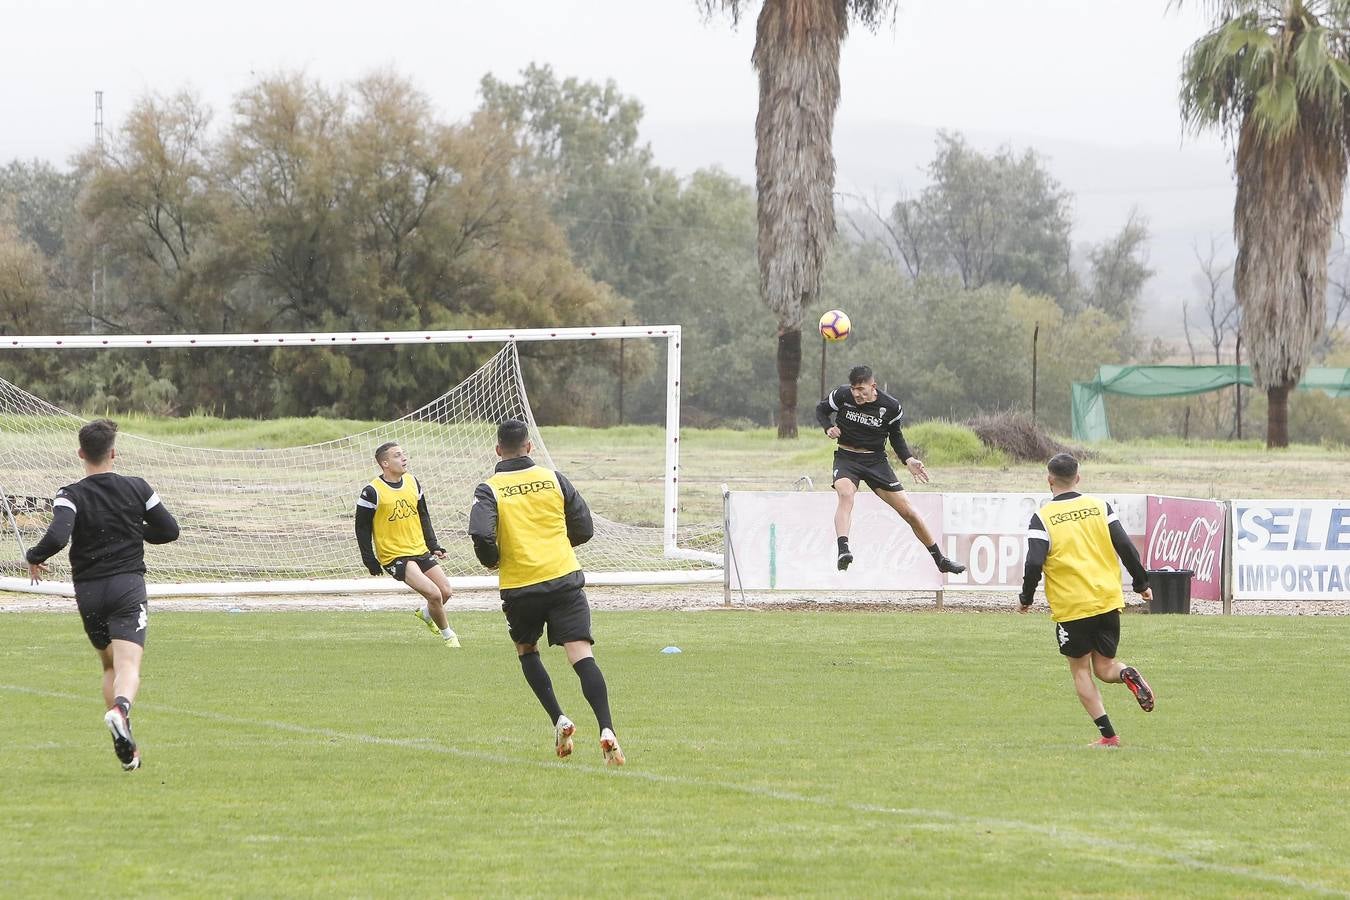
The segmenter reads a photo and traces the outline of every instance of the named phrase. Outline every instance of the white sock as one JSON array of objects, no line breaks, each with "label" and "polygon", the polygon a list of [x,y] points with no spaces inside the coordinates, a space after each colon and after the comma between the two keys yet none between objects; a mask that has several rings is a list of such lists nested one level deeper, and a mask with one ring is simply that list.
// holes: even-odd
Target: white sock
[{"label": "white sock", "polygon": [[424,606],[419,614],[423,619],[429,622],[433,621],[430,613],[429,608]]},{"label": "white sock", "polygon": [[441,636],[444,638],[448,638],[454,635],[453,629],[448,627],[440,630]]}]

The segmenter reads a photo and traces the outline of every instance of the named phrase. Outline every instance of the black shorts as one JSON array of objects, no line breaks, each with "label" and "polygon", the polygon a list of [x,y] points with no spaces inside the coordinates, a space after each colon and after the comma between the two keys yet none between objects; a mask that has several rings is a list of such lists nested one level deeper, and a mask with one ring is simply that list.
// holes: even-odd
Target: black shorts
[{"label": "black shorts", "polygon": [[506,617],[511,638],[516,644],[536,644],[547,625],[549,645],[558,645],[582,640],[595,644],[591,633],[591,612],[583,587],[577,586],[556,591],[511,598],[503,602],[502,609]]},{"label": "black shorts", "polygon": [[861,453],[843,450],[835,450],[834,457],[832,483],[840,479],[849,479],[856,487],[862,480],[874,491],[885,491],[896,492],[904,489],[888,461],[884,450]]},{"label": "black shorts", "polygon": [[432,553],[428,553],[420,556],[412,556],[398,557],[383,567],[384,571],[398,581],[402,582],[406,581],[406,565],[411,562],[416,563],[420,570],[425,573],[437,566],[438,562]]},{"label": "black shorts", "polygon": [[1115,659],[1120,638],[1120,610],[1113,610],[1106,613],[1071,621],[1056,623],[1055,631],[1060,653],[1066,657],[1079,658],[1093,651],[1106,658]]},{"label": "black shorts", "polygon": [[99,650],[107,648],[111,639],[127,640],[144,647],[148,622],[147,593],[143,575],[129,572],[102,579],[78,582],[74,586],[77,606],[87,635],[92,645]]}]

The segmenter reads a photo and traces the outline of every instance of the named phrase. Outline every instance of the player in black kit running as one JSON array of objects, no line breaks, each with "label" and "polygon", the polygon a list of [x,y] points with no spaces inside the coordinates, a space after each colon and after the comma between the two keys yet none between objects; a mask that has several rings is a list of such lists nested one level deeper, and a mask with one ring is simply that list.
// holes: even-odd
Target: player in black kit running
[{"label": "player in black kit running", "polygon": [[46,561],[70,542],[70,565],[76,600],[88,638],[98,652],[103,666],[102,689],[107,710],[103,720],[112,734],[115,752],[125,771],[140,768],[141,754],[131,734],[130,713],[140,682],[140,670],[148,622],[143,543],[162,544],[178,539],[179,525],[146,480],[114,473],[116,423],[102,418],[84,425],[79,432],[79,453],[86,477],[57,491],[53,504],[53,521],[41,540],[26,552],[31,581],[36,585],[47,571]]},{"label": "player in black kit running", "polygon": [[834,522],[838,545],[837,568],[844,571],[854,559],[847,543],[854,501],[859,481],[865,481],[878,497],[902,517],[927,549],[941,573],[961,574],[966,568],[944,556],[920,516],[903,494],[904,489],[886,458],[885,445],[888,439],[898,458],[918,481],[926,483],[929,477],[923,462],[910,453],[899,424],[903,411],[897,399],[878,390],[872,369],[862,364],[849,372],[849,385],[838,387],[816,406],[816,418],[828,437],[838,440],[832,479],[838,502]]}]

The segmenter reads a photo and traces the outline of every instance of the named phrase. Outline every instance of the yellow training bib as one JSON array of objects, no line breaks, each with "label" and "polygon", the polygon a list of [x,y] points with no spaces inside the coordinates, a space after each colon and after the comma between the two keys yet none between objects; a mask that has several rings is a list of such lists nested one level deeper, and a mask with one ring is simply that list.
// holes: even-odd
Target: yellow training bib
[{"label": "yellow training bib", "polygon": [[1095,497],[1085,495],[1062,501],[1053,500],[1039,509],[1039,516],[1049,536],[1050,548],[1044,568],[1046,596],[1054,622],[1072,621],[1097,615],[1124,607],[1120,565],[1111,540],[1106,503]]},{"label": "yellow training bib", "polygon": [[411,473],[405,473],[400,486],[395,488],[379,477],[370,482],[377,495],[377,504],[374,512],[373,527],[374,549],[379,563],[383,566],[401,557],[426,555],[429,551],[424,536],[418,511],[420,487]]},{"label": "yellow training bib", "polygon": [[486,482],[494,492],[498,512],[497,536],[500,553],[499,583],[501,589],[511,589],[540,583],[577,571],[580,567],[567,535],[564,498],[557,477],[553,471],[536,465],[522,470],[495,473]]}]

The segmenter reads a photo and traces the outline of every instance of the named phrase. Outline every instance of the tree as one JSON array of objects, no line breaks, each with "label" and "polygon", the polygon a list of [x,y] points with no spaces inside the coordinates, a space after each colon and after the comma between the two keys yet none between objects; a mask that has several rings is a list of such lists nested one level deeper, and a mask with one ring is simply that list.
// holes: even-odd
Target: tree
[{"label": "tree", "polygon": [[1267,393],[1267,448],[1288,446],[1288,395],[1303,375],[1314,343],[1325,328],[1329,249],[1333,231],[1341,217],[1350,131],[1350,3],[1345,0],[1206,0],[1205,7],[1214,17],[1214,27],[1190,47],[1184,62],[1180,96],[1182,117],[1191,129],[1218,128],[1233,147],[1237,188],[1234,212],[1235,263],[1234,293],[1242,309],[1242,331],[1256,386]]},{"label": "tree", "polygon": [[1120,351],[1125,324],[1097,309],[1085,308],[1073,313],[1066,313],[1053,298],[1027,294],[1014,288],[1008,302],[1012,316],[1020,322],[1023,329],[1016,353],[1029,353],[1034,329],[1040,326],[1038,393],[1042,401],[1038,409],[1038,419],[1052,429],[1063,432],[1070,430],[1070,399],[1071,383],[1093,379],[1100,365],[1121,363],[1126,360]]},{"label": "tree", "polygon": [[67,233],[75,219],[76,198],[81,185],[78,173],[58,171],[48,163],[37,160],[27,163],[15,160],[0,169],[0,197],[12,198],[14,204],[10,214],[21,236],[35,245],[49,261],[57,261],[66,250],[69,242]]},{"label": "tree", "polygon": [[23,238],[15,226],[6,221],[5,210],[0,209],[0,333],[15,334],[47,333],[51,323],[48,299],[48,279],[46,262],[37,246]]},{"label": "tree", "polygon": [[314,330],[332,314],[346,310],[348,272],[343,268],[352,259],[353,230],[348,203],[350,162],[342,157],[348,104],[345,93],[331,91],[299,74],[282,74],[258,79],[234,98],[232,124],[220,138],[214,173],[228,193],[227,239],[243,256],[243,284],[223,313],[231,330]]},{"label": "tree", "polygon": [[[91,171],[80,209],[100,234],[116,296],[135,300],[107,312],[106,327],[130,331],[382,330],[597,324],[629,316],[632,306],[573,264],[563,232],[553,221],[524,149],[501,120],[482,112],[460,126],[438,122],[426,97],[396,74],[381,71],[332,91],[298,74],[261,78],[235,98],[232,118],[217,136],[207,129],[211,112],[189,95],[143,98],[111,137],[107,158]],[[147,365],[91,371],[76,399],[115,406],[138,391],[162,409],[170,402],[232,415],[316,414],[382,416],[426,400],[428,389],[451,384],[488,352],[474,345],[408,348],[394,357],[379,349],[215,353],[207,366],[189,350],[155,356]],[[588,365],[580,348],[547,348],[529,361],[552,386],[595,381],[574,376]],[[541,418],[594,421],[587,397],[553,392],[536,407]],[[179,389],[175,398],[159,389],[169,382]]]},{"label": "tree", "polygon": [[677,181],[672,173],[655,166],[649,145],[639,142],[639,126],[643,111],[640,102],[621,93],[612,80],[602,84],[571,78],[559,81],[550,66],[529,65],[521,74],[520,83],[509,84],[488,75],[480,82],[484,111],[500,118],[514,130],[525,151],[521,158],[522,173],[535,180],[547,198],[555,220],[565,229],[575,261],[593,277],[632,297],[646,287],[641,276],[642,260],[650,254],[653,235],[646,228],[658,205],[672,201]]},{"label": "tree", "polygon": [[76,199],[81,187],[81,177],[76,172],[60,172],[43,161],[26,163],[15,160],[0,169],[0,304],[3,308],[3,329],[9,333],[39,333],[64,331],[75,310],[87,307],[88,278],[77,277],[73,246],[78,244],[79,225]]},{"label": "tree", "polygon": [[1067,308],[1071,307],[1074,283],[1070,265],[1070,196],[1044,168],[1040,157],[1031,149],[1018,156],[1007,146],[989,157],[971,148],[960,133],[939,132],[937,153],[928,168],[931,183],[916,197],[901,200],[893,207],[885,228],[911,275],[955,275],[968,290],[994,282],[1019,285],[1028,291],[1055,297]]},{"label": "tree", "polygon": [[[839,96],[839,52],[852,19],[872,29],[894,8],[897,0],[762,0],[751,61],[759,76],[759,109],[756,122],[758,253],[761,299],[778,318],[778,437],[797,437],[797,386],[801,367],[803,310],[812,307],[819,295],[826,252],[835,234],[833,124]],[[749,0],[696,0],[707,16],[719,8],[729,12],[735,24],[750,5]]]},{"label": "tree", "polygon": [[181,92],[169,98],[147,96],[136,102],[121,129],[113,131],[104,163],[90,179],[82,201],[82,214],[105,241],[108,253],[119,260],[125,285],[125,303],[101,312],[105,325],[116,330],[159,329],[177,332],[220,331],[226,298],[213,231],[224,201],[212,178],[208,127],[212,113],[192,94]]},{"label": "tree", "polygon": [[[1221,349],[1228,336],[1237,334],[1241,314],[1233,298],[1230,286],[1233,262],[1219,263],[1216,242],[1211,238],[1208,250],[1203,256],[1197,244],[1193,249],[1200,271],[1195,280],[1200,299],[1198,316],[1193,321],[1203,332],[1205,340],[1212,351],[1215,365],[1222,363]],[[1183,329],[1193,366],[1199,362],[1191,334],[1192,317],[1190,300],[1183,301]]]},{"label": "tree", "polygon": [[1146,245],[1149,239],[1148,221],[1133,209],[1124,226],[1115,236],[1090,249],[1088,253],[1089,274],[1084,303],[1087,307],[1098,309],[1124,324],[1121,352],[1128,357],[1134,355],[1136,340],[1133,330],[1144,285],[1154,273],[1147,265]]}]

